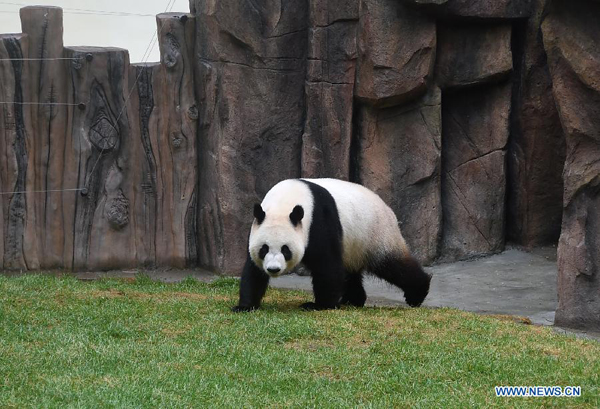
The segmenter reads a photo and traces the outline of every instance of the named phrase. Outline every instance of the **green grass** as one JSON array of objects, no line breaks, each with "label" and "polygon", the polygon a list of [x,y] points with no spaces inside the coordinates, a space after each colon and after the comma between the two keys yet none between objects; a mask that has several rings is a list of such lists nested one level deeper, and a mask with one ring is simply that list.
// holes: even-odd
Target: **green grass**
[{"label": "green grass", "polygon": [[[112,280],[89,282],[43,276],[26,276],[14,278],[0,277],[0,407],[155,407],[206,407],[378,407],[555,406],[600,407],[600,343],[552,333],[551,329],[520,324],[507,319],[482,316],[449,309],[368,308],[318,312],[299,312],[297,305],[310,299],[310,294],[269,289],[262,311],[235,315],[229,310],[237,298],[237,280],[225,279],[206,285],[189,279],[178,285],[157,283],[143,277],[131,282]],[[582,398],[495,398],[494,385],[581,385]]]}]

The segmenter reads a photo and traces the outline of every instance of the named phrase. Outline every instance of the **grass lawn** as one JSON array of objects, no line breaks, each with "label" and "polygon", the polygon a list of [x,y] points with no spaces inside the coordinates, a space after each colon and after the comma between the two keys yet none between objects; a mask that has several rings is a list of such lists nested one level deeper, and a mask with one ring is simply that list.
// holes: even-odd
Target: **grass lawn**
[{"label": "grass lawn", "polygon": [[[300,292],[269,290],[262,311],[235,315],[228,310],[237,300],[238,281],[226,278],[207,285],[190,279],[178,284],[163,284],[141,277],[132,282],[110,280],[83,283],[74,279],[42,276],[0,277],[0,407],[98,407],[209,406],[222,407],[374,407],[557,406],[600,407],[600,343],[557,334],[550,329],[520,324],[509,320],[472,314],[451,309],[355,308],[321,312],[302,312],[296,307],[311,296]],[[539,385],[582,386],[582,398],[496,398],[494,385]]]}]

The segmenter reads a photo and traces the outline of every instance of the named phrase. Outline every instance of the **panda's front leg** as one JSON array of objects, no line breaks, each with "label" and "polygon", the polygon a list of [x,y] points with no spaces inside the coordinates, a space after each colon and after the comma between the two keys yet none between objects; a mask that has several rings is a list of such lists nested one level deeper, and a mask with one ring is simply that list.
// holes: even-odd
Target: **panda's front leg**
[{"label": "panda's front leg", "polygon": [[238,305],[232,308],[232,312],[242,312],[251,311],[259,308],[262,299],[267,289],[269,281],[269,276],[256,266],[249,255],[248,256],[241,276],[239,302]]},{"label": "panda's front leg", "polygon": [[345,273],[341,263],[330,263],[329,265],[315,266],[311,267],[313,290],[315,301],[302,304],[301,308],[307,310],[322,310],[339,308],[343,292],[345,280]]}]

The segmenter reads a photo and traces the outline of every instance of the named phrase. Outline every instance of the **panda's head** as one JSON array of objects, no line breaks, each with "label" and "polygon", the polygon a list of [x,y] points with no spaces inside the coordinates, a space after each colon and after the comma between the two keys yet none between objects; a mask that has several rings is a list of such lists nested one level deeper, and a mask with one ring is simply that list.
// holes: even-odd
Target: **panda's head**
[{"label": "panda's head", "polygon": [[250,256],[255,264],[271,277],[276,277],[289,272],[301,261],[304,255],[305,247],[302,220],[304,216],[304,209],[299,204],[288,212],[274,211],[265,213],[260,204],[256,204],[254,208],[254,215],[255,219],[250,233],[249,246]]}]

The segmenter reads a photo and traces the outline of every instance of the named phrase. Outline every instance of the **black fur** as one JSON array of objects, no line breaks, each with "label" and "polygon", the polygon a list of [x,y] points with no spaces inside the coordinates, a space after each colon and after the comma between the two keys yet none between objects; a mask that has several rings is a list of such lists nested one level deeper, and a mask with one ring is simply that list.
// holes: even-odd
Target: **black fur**
[{"label": "black fur", "polygon": [[269,251],[269,246],[265,244],[264,243],[260,250],[258,255],[261,260],[265,258]]},{"label": "black fur", "polygon": [[304,216],[304,210],[301,205],[296,205],[293,210],[289,216],[290,220],[294,226],[297,226],[303,218]]},{"label": "black fur", "polygon": [[251,311],[258,308],[268,286],[269,280],[269,276],[255,265],[250,256],[249,253],[242,273],[240,287],[240,296],[238,305],[232,308],[232,311],[236,312]]},{"label": "black fur", "polygon": [[263,210],[260,204],[255,204],[253,213],[255,218],[256,218],[258,224],[260,225],[264,220],[266,216],[266,214]]},{"label": "black fur", "polygon": [[283,245],[281,249],[281,253],[283,254],[286,261],[287,261],[291,260],[292,256],[292,252],[291,251],[287,245]]},{"label": "black fur", "polygon": [[363,278],[362,273],[347,273],[346,277],[344,293],[341,300],[341,304],[354,306],[359,307],[363,307],[366,301],[367,297],[366,293],[363,286]]},{"label": "black fur", "polygon": [[329,192],[324,188],[316,184],[302,180],[308,185],[313,197],[313,212],[309,235],[309,240],[302,263],[311,271],[313,290],[315,299],[314,303],[305,303],[302,308],[319,310],[339,307],[344,288],[345,274],[342,257],[342,241],[343,233],[338,211],[335,201]]},{"label": "black fur", "polygon": [[419,263],[413,257],[404,258],[389,255],[380,260],[374,259],[370,264],[369,271],[378,277],[381,278],[403,290],[406,302],[409,306],[414,307],[421,305],[428,293],[431,279],[431,275],[424,272]]}]

